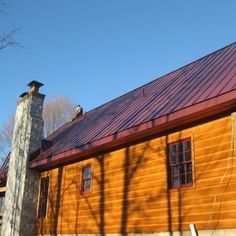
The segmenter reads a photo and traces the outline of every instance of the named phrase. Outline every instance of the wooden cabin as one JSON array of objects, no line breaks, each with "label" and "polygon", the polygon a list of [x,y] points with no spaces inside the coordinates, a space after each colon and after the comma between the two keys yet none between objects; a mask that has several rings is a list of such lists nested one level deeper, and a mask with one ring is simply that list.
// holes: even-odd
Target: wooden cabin
[{"label": "wooden cabin", "polygon": [[208,231],[209,235],[222,229],[236,229],[236,186],[235,147],[236,141],[235,134],[236,82],[236,44],[234,43],[147,84],[84,114],[72,122],[68,123],[49,137],[50,147],[40,153],[30,165],[41,170],[41,190],[39,198],[37,229],[38,234],[110,234],[174,232],[189,231],[189,224],[193,223],[199,231]]},{"label": "wooden cabin", "polygon": [[39,190],[36,230],[38,235],[114,235],[142,234],[169,235],[191,235],[189,225],[194,223],[199,235],[236,235],[236,112],[236,42],[163,76],[149,83],[79,116],[66,124],[44,140],[42,147],[32,157],[30,168],[39,170],[41,178]]}]

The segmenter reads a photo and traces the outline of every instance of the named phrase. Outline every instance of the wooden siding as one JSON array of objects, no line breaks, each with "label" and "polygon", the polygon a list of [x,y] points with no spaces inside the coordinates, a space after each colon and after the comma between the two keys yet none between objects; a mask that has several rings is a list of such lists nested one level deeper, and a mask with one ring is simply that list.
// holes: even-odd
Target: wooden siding
[{"label": "wooden siding", "polygon": [[[47,214],[46,218],[37,220],[37,233],[99,233],[152,232],[184,230],[189,230],[189,223],[195,223],[198,229],[236,228],[236,184],[235,161],[232,148],[232,120],[230,115],[216,120],[151,140],[97,156],[72,164],[44,172],[40,175],[50,177],[50,185]],[[192,148],[194,180],[194,186],[178,189],[168,190],[167,186],[166,161],[166,144],[188,137],[192,139]],[[93,174],[91,193],[81,193],[81,177],[82,167],[91,163]]]}]

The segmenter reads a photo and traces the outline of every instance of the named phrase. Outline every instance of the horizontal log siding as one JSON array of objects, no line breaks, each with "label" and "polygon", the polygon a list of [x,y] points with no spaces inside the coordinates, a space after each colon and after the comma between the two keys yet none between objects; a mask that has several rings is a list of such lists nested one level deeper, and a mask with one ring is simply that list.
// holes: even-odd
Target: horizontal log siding
[{"label": "horizontal log siding", "polygon": [[[232,155],[231,139],[232,121],[230,116],[203,124],[178,132],[141,143],[75,163],[48,171],[42,173],[42,176],[50,176],[50,186],[47,218],[38,220],[37,225],[37,233],[94,233],[155,232],[173,230],[189,230],[189,223],[195,223],[198,230],[225,228],[234,228],[236,224],[236,176],[234,163],[235,159]],[[166,143],[172,142],[191,136],[194,171],[194,186],[167,191],[166,160]],[[81,193],[81,170],[86,164],[91,164],[93,173],[91,193]]]}]

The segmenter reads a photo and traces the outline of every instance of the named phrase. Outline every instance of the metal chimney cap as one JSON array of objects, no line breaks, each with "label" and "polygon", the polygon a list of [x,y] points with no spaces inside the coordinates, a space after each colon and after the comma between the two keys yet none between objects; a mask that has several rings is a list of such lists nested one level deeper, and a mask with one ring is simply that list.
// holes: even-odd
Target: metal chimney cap
[{"label": "metal chimney cap", "polygon": [[34,80],[30,82],[27,86],[29,86],[30,87],[32,92],[38,92],[39,88],[45,84],[43,84],[37,81]]},{"label": "metal chimney cap", "polygon": [[31,87],[35,86],[39,88],[45,84],[43,84],[37,81],[34,80],[30,82],[27,86]]}]

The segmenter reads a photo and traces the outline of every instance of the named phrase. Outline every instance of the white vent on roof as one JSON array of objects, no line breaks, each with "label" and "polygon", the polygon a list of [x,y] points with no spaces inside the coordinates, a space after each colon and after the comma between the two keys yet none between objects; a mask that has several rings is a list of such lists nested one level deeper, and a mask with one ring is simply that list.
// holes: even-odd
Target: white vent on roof
[{"label": "white vent on roof", "polygon": [[83,115],[83,108],[79,105],[78,105],[75,110],[74,114],[73,115],[72,121],[76,120],[76,119],[82,115]]}]

